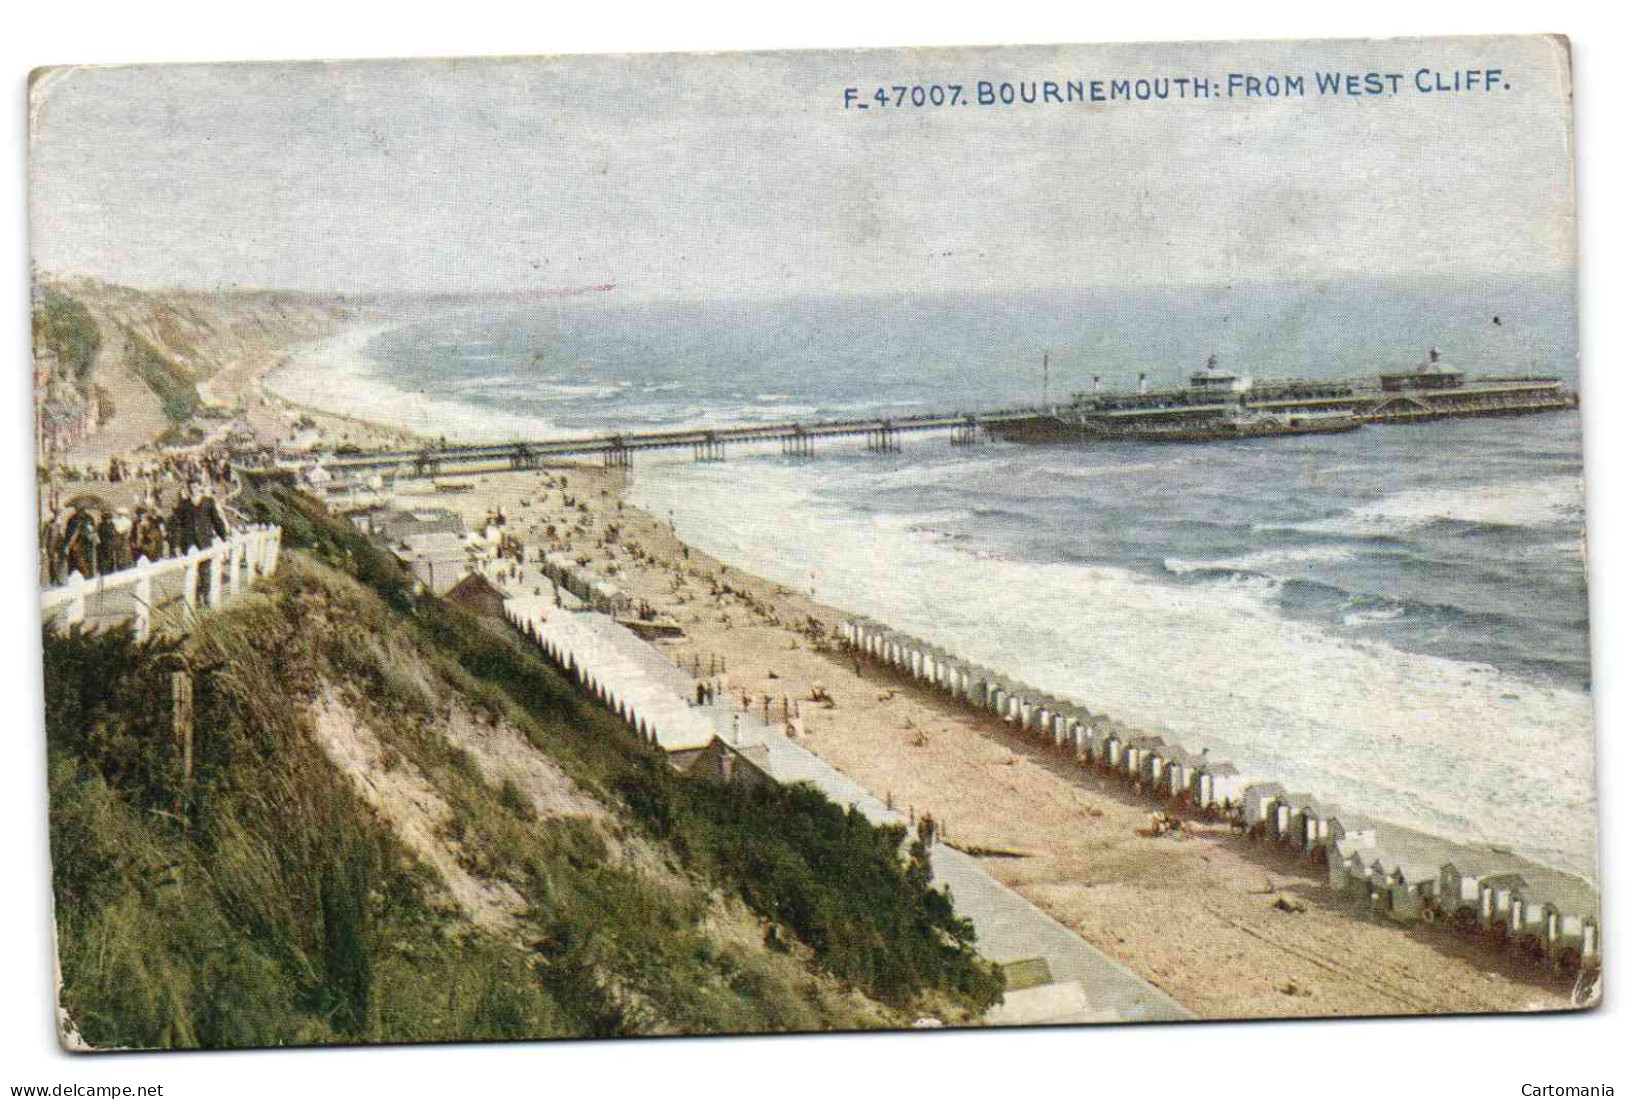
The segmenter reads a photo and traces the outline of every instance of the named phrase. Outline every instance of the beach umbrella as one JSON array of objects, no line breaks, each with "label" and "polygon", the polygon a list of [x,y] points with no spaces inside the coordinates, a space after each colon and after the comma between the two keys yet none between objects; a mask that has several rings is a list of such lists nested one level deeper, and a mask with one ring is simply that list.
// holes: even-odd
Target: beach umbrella
[{"label": "beach umbrella", "polygon": [[109,506],[105,500],[93,494],[80,494],[67,501],[66,508],[81,509],[109,510]]}]

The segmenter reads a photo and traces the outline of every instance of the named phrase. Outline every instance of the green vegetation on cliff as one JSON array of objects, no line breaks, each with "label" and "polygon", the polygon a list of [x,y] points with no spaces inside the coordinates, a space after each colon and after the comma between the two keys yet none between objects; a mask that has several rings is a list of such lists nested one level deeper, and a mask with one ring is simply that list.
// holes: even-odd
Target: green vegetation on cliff
[{"label": "green vegetation on cliff", "polygon": [[[64,1004],[86,1039],[97,1046],[214,1046],[712,1032],[899,1025],[919,1012],[966,1019],[999,999],[1003,979],[971,951],[972,932],[930,882],[922,852],[904,862],[897,830],[876,828],[805,787],[746,790],[681,777],[507,628],[414,592],[410,574],[306,498],[276,486],[245,501],[285,527],[284,566],[262,592],[205,617],[186,639],[137,644],[125,632],[45,637],[53,860]],[[510,924],[477,926],[448,897],[447,882],[334,765],[313,734],[313,712],[331,701],[378,740],[383,771],[419,776],[449,810],[439,837],[461,874],[512,897]],[[596,811],[541,813],[509,777],[498,778],[447,730],[456,726],[519,736]],[[195,681],[195,777],[187,787],[169,719],[169,674],[185,667]]]},{"label": "green vegetation on cliff", "polygon": [[94,380],[96,363],[102,344],[102,335],[93,317],[82,303],[54,288],[46,287],[42,290],[40,303],[36,307],[33,320],[36,336],[57,355],[65,370],[67,378],[82,392],[87,392]]},{"label": "green vegetation on cliff", "polygon": [[126,333],[124,364],[160,398],[165,417],[177,424],[188,420],[201,404],[195,381],[181,366],[169,358],[134,331]]}]

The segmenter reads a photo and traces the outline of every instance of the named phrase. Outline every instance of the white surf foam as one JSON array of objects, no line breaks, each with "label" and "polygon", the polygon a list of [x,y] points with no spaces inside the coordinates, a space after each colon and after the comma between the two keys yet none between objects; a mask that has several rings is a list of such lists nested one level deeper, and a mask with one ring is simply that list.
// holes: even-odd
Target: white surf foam
[{"label": "white surf foam", "polygon": [[1299,525],[1289,529],[1332,534],[1379,535],[1399,529],[1413,529],[1441,520],[1509,526],[1536,527],[1572,520],[1583,512],[1583,481],[1571,476],[1556,476],[1501,483],[1408,490],[1355,508],[1342,515]]},{"label": "white surf foam", "polygon": [[1397,823],[1466,840],[1493,842],[1584,875],[1594,875],[1594,815],[1573,810],[1595,797],[1591,701],[1584,693],[1517,679],[1477,665],[1401,652],[1381,643],[1351,640],[1275,614],[1254,583],[1180,586],[1109,568],[1018,561],[909,530],[910,516],[883,522],[844,510],[817,492],[818,473],[766,462],[738,462],[726,469],[651,463],[638,470],[631,497],[659,515],[674,514],[679,532],[706,550],[759,574],[880,620],[1045,689],[1139,724],[1166,723],[1187,746],[1232,757],[1251,776],[1278,780]]},{"label": "white surf foam", "polygon": [[1401,607],[1348,612],[1342,615],[1340,620],[1345,627],[1356,628],[1374,623],[1394,621],[1404,616],[1405,610]]},{"label": "white surf foam", "polygon": [[1310,546],[1264,550],[1234,558],[1196,559],[1167,558],[1163,563],[1170,573],[1181,575],[1210,570],[1227,570],[1243,572],[1272,573],[1283,568],[1303,564],[1328,564],[1352,560],[1354,552],[1346,547],[1328,546]]},{"label": "white surf foam", "polygon": [[265,388],[287,401],[372,422],[392,424],[430,436],[442,436],[454,441],[475,442],[520,438],[553,438],[571,434],[545,418],[476,408],[462,402],[432,397],[398,388],[382,365],[367,356],[366,350],[373,340],[396,325],[369,325],[349,329],[332,338],[297,349],[287,365],[267,376]]}]

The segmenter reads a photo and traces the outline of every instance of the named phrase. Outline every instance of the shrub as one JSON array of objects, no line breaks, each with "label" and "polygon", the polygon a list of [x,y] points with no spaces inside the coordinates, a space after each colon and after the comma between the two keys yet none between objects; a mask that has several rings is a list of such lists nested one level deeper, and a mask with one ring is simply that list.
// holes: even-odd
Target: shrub
[{"label": "shrub", "polygon": [[124,364],[159,397],[166,417],[174,424],[180,424],[189,419],[201,405],[195,381],[180,365],[172,361],[140,335],[127,330],[124,357]]},{"label": "shrub", "polygon": [[35,309],[34,324],[36,334],[67,369],[67,375],[81,392],[88,392],[95,375],[95,368],[102,345],[102,336],[98,325],[83,304],[76,299],[48,286],[42,292],[40,305]]}]

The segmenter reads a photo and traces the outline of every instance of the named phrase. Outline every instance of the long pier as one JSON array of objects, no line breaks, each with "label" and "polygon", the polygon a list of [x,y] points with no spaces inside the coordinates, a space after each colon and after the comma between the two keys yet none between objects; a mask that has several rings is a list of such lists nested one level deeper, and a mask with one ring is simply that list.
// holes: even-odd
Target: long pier
[{"label": "long pier", "polygon": [[[690,450],[696,461],[723,461],[728,445],[779,443],[786,457],[813,457],[819,441],[863,438],[866,449],[878,453],[897,452],[902,435],[948,431],[955,446],[979,442],[984,429],[1004,428],[1045,415],[1037,408],[1015,408],[976,413],[930,413],[899,417],[825,420],[603,435],[547,440],[528,440],[483,444],[457,444],[413,449],[332,455],[320,463],[336,477],[386,473],[432,476],[464,470],[488,470],[492,467],[520,470],[537,468],[549,459],[599,457],[610,468],[629,468],[636,452]],[[279,459],[283,466],[306,466],[311,459]]]},{"label": "long pier", "polygon": [[[1010,441],[1084,441],[1088,436],[1077,404],[1059,407],[1022,406],[979,412],[934,412],[903,416],[785,422],[474,444],[431,445],[408,449],[278,457],[277,467],[296,470],[318,463],[334,476],[352,479],[378,473],[431,478],[447,473],[535,469],[560,458],[599,458],[606,468],[631,468],[637,452],[690,450],[695,462],[725,461],[729,446],[779,443],[785,457],[812,458],[820,441],[863,438],[866,449],[874,453],[898,453],[903,435],[948,431],[953,445],[975,444],[987,436]],[[1346,382],[1291,381],[1266,383],[1242,400],[1241,405],[1256,412],[1277,413],[1342,411],[1360,423],[1413,423],[1447,418],[1516,415],[1573,408],[1578,398],[1555,378],[1484,378],[1464,388],[1389,390],[1369,379]],[[1129,405],[1082,412],[1083,418],[1134,424],[1166,423],[1223,412],[1228,403],[1190,402],[1188,389],[1159,394],[1117,395]]]}]

